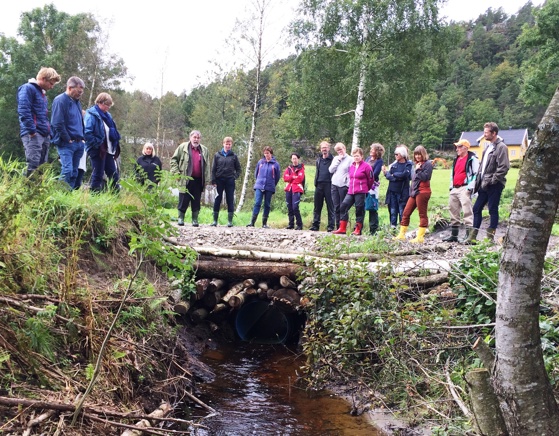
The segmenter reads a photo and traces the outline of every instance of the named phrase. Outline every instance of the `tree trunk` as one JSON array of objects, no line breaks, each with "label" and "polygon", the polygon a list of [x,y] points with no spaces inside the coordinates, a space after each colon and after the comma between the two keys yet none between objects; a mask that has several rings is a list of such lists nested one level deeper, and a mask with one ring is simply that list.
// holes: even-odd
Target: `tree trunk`
[{"label": "tree trunk", "polygon": [[230,280],[243,280],[247,277],[251,277],[259,280],[266,279],[277,279],[284,275],[294,279],[296,278],[296,274],[300,266],[292,263],[284,262],[269,262],[246,259],[240,259],[220,258],[205,256],[200,256],[196,265],[198,277],[217,277]]},{"label": "tree trunk", "polygon": [[499,406],[499,402],[492,388],[490,381],[490,375],[488,369],[477,369],[466,373],[465,378],[470,390],[470,398],[475,419],[476,431],[483,436],[504,436],[508,435],[505,425]]},{"label": "tree trunk", "polygon": [[540,287],[546,251],[559,200],[559,180],[556,175],[559,163],[559,90],[554,96],[537,130],[533,141],[527,151],[517,184],[508,227],[504,243],[499,275],[496,315],[496,359],[494,371],[494,387],[500,401],[507,428],[511,435],[559,435],[559,410],[545,369],[540,337],[539,319]]},{"label": "tree trunk", "polygon": [[360,127],[363,116],[365,104],[365,91],[367,76],[367,46],[364,44],[360,58],[360,75],[358,87],[358,92],[354,122],[354,129],[352,141],[352,150],[360,146],[360,141],[361,132]]}]

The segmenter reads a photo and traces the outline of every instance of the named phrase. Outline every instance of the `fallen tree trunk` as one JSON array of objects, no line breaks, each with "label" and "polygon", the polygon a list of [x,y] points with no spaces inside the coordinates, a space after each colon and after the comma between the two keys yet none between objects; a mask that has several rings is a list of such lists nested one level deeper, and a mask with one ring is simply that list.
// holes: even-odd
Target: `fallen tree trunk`
[{"label": "fallen tree trunk", "polygon": [[284,275],[294,280],[300,266],[296,264],[288,262],[275,262],[246,259],[236,259],[205,256],[200,256],[196,265],[197,273],[197,277],[214,277],[218,278],[242,281],[249,277],[259,280],[268,279],[278,279]]},{"label": "fallen tree trunk", "polygon": [[161,418],[166,416],[172,411],[172,407],[168,402],[163,402],[156,410],[149,414],[147,419],[142,419],[142,420],[135,424],[136,429],[129,429],[123,432],[120,436],[141,436],[145,433],[140,428],[148,428],[153,427],[151,423],[148,419],[150,418]]}]

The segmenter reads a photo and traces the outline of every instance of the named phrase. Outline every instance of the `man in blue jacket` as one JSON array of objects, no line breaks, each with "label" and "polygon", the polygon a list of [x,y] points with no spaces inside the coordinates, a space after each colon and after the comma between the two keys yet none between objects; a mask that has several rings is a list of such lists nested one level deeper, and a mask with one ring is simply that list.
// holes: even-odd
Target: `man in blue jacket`
[{"label": "man in blue jacket", "polygon": [[36,79],[29,79],[28,83],[23,85],[18,88],[17,96],[18,112],[20,128],[20,133],[25,151],[27,166],[27,176],[32,175],[30,174],[42,164],[47,162],[51,130],[48,118],[48,101],[46,96],[46,92],[53,88],[55,84],[59,83],[61,79],[60,75],[52,68],[42,67],[38,73]]},{"label": "man in blue jacket", "polygon": [[84,91],[85,84],[79,77],[73,76],[68,79],[66,91],[55,98],[52,105],[52,114],[51,123],[53,132],[52,141],[57,147],[58,152],[62,168],[61,173],[61,179],[65,180],[72,189],[74,189],[76,180],[78,173],[79,163],[84,151],[84,127],[81,102],[79,101]]}]

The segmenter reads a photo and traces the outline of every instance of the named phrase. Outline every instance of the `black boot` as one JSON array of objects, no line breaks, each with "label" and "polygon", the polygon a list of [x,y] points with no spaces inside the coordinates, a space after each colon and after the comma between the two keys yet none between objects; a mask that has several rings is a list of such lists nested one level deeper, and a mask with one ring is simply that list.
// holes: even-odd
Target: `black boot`
[{"label": "black boot", "polygon": [[249,227],[254,227],[256,221],[258,216],[258,214],[253,214],[251,220],[251,222],[246,226]]},{"label": "black boot", "polygon": [[185,212],[180,211],[179,210],[178,215],[177,225],[182,226],[184,226],[184,218]]},{"label": "black boot", "polygon": [[228,215],[228,222],[227,227],[233,227],[233,222],[234,212],[229,212]]},{"label": "black boot", "polygon": [[442,241],[447,242],[458,242],[459,226],[452,226],[451,231],[451,235],[447,236],[447,237],[442,239]]},{"label": "black boot", "polygon": [[469,239],[470,231],[473,229],[470,227],[466,227],[464,238],[460,239],[459,241],[460,243],[464,243]]},{"label": "black boot", "polygon": [[288,229],[294,229],[294,220],[295,222],[294,215],[292,214],[288,214],[288,216],[289,222],[287,227],[285,228]]},{"label": "black boot", "polygon": [[214,220],[212,224],[210,225],[213,226],[217,226],[218,224],[218,220],[219,212],[215,212],[214,210],[213,214],[213,218]]},{"label": "black boot", "polygon": [[199,227],[198,219],[199,213],[199,211],[194,211],[193,209],[192,214],[192,226],[195,227]]},{"label": "black boot", "polygon": [[269,226],[267,224],[268,216],[263,216],[262,223],[262,228],[269,228]]}]

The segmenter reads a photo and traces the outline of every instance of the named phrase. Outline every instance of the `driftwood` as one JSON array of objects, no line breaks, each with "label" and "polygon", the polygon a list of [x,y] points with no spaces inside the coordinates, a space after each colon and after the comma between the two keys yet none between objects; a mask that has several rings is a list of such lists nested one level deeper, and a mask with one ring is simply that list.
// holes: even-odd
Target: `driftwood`
[{"label": "driftwood", "polygon": [[[143,419],[134,425],[138,429],[129,429],[123,432],[120,436],[141,436],[145,433],[140,429],[144,428],[144,429],[148,428],[152,426],[151,422],[147,419]],[[163,402],[157,409],[148,415],[148,417],[153,418],[159,418],[167,416],[172,410],[172,406],[167,402]]]},{"label": "driftwood", "polygon": [[488,370],[484,368],[471,371],[465,374],[465,379],[470,389],[470,399],[475,420],[475,425],[478,433],[482,435],[493,436],[504,436],[508,435],[503,417],[500,410],[499,403],[490,382],[490,374]]},{"label": "driftwood", "polygon": [[294,279],[300,266],[290,262],[282,262],[266,261],[246,259],[236,259],[204,256],[200,256],[196,265],[198,277],[215,277],[223,279],[238,280],[243,280],[247,277],[251,277],[258,280],[265,279],[276,279],[284,275]]}]

